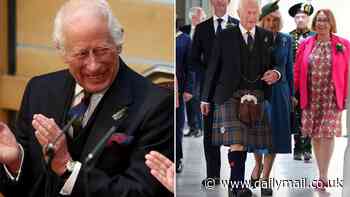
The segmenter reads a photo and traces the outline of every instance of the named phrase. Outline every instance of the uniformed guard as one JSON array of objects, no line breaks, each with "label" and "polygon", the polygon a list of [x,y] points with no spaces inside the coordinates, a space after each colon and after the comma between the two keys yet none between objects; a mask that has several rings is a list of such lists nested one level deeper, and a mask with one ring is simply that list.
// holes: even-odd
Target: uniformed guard
[{"label": "uniformed guard", "polygon": [[[308,28],[309,16],[313,14],[314,9],[312,5],[308,2],[304,3],[299,3],[292,6],[288,11],[290,16],[294,18],[296,25],[296,29],[290,32],[290,34],[293,39],[292,45],[293,49],[293,60],[295,60],[296,53],[298,46],[303,40],[309,36],[315,34]],[[295,142],[293,154],[295,160],[300,160],[304,159],[305,162],[309,162],[312,158],[311,149],[312,149],[311,144],[311,139],[308,137],[303,137],[300,130],[301,126],[301,112],[300,105],[296,103],[296,98],[294,102],[295,106],[294,109],[294,114],[292,114],[292,131],[294,134],[294,144]],[[298,93],[294,94],[298,97]]]}]

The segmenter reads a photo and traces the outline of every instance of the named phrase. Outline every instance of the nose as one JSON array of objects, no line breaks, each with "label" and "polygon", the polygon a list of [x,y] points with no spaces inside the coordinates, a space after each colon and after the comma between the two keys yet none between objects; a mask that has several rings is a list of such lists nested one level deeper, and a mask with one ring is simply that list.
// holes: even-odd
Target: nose
[{"label": "nose", "polygon": [[92,50],[89,51],[89,56],[88,56],[86,64],[86,68],[89,72],[93,72],[99,69],[97,68],[99,67],[97,62],[96,59],[96,58]]}]

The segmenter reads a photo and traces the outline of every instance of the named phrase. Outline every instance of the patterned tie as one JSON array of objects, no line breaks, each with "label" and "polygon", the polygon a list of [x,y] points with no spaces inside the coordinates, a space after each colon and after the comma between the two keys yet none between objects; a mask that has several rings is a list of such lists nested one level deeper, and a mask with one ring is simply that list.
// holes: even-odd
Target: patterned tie
[{"label": "patterned tie", "polygon": [[253,38],[251,34],[251,32],[247,31],[247,45],[250,52],[253,50],[254,42]]},{"label": "patterned tie", "polygon": [[222,32],[222,28],[221,24],[223,21],[223,19],[222,18],[218,18],[217,20],[218,24],[216,31],[216,35],[218,35],[218,33]]},{"label": "patterned tie", "polygon": [[88,108],[90,103],[91,97],[91,93],[89,93],[85,91],[83,91],[84,95],[83,99],[76,105],[69,110],[68,114],[71,119],[73,116],[77,116],[78,118],[74,121],[72,125],[73,129],[73,136],[77,136],[79,134],[83,127],[82,123],[83,121],[84,115]]}]

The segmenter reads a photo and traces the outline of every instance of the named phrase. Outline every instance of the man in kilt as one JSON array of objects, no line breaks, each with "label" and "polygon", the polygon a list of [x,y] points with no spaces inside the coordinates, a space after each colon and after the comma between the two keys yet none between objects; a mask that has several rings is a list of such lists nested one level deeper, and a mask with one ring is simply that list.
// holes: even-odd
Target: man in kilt
[{"label": "man in kilt", "polygon": [[[225,145],[230,147],[228,154],[228,158],[231,170],[230,180],[239,184],[244,182],[245,164],[247,152],[266,151],[272,149],[271,130],[270,124],[265,111],[269,104],[268,99],[271,92],[271,85],[279,80],[281,76],[279,69],[274,63],[272,51],[273,43],[273,37],[272,33],[256,26],[260,12],[259,0],[239,0],[238,13],[240,20],[240,24],[224,30],[218,35],[214,43],[212,54],[209,64],[205,79],[201,105],[202,115],[206,115],[213,109],[214,114],[212,133],[212,143],[218,145]],[[236,188],[232,188],[228,193],[241,197],[249,197],[253,194],[247,186],[242,185]],[[248,122],[245,117],[243,108],[248,106]],[[214,108],[210,110],[210,105],[209,101],[214,102]],[[251,104],[241,105],[241,101]],[[258,111],[262,113],[252,113]],[[251,102],[251,97],[254,102]],[[248,102],[244,101],[246,98]]]}]

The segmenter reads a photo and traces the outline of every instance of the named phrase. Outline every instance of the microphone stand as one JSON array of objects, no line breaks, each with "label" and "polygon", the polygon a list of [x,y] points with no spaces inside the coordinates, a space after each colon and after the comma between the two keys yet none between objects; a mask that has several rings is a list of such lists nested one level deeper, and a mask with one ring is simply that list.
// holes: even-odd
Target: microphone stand
[{"label": "microphone stand", "polygon": [[90,197],[90,195],[88,185],[88,175],[89,173],[95,165],[96,161],[96,157],[95,156],[100,153],[103,149],[108,140],[115,132],[120,126],[123,121],[127,116],[126,112],[128,108],[126,107],[121,108],[116,114],[114,118],[117,121],[116,124],[111,127],[107,132],[100,140],[94,148],[87,156],[84,161],[83,166],[83,168],[85,168],[83,172],[83,180],[85,187],[85,195],[86,197]]}]

